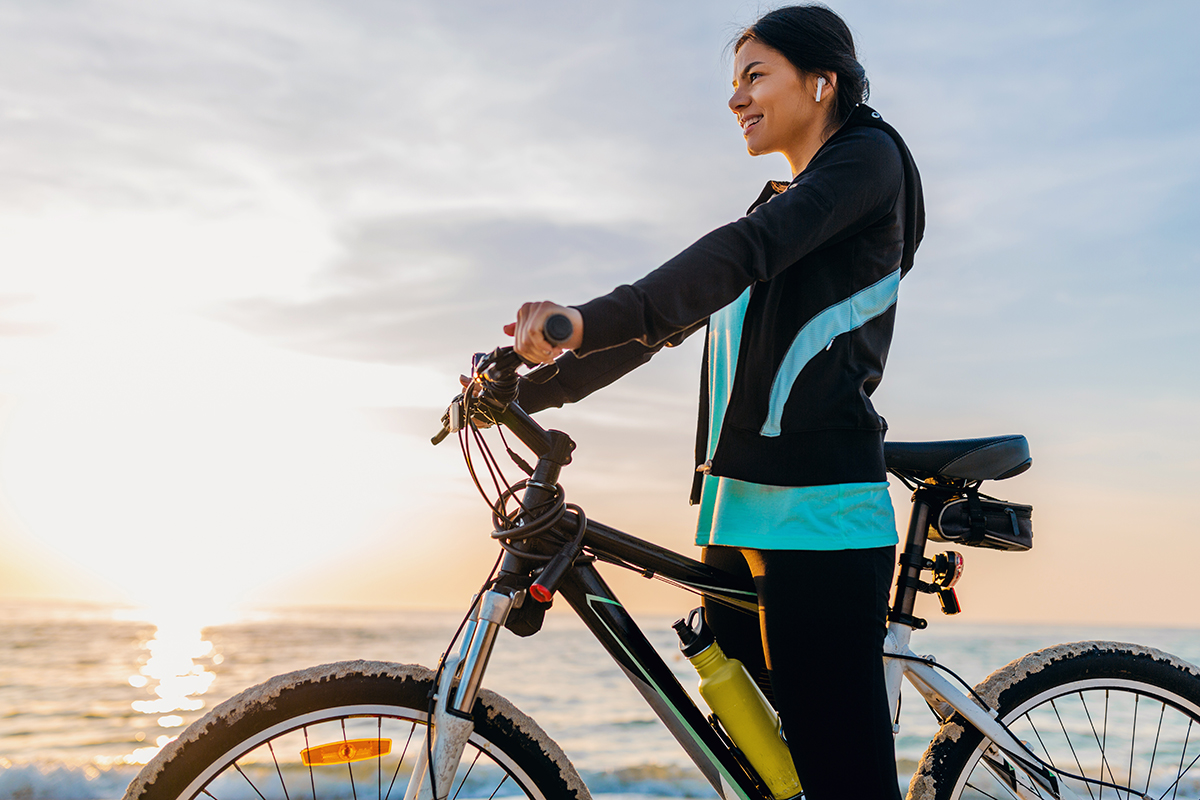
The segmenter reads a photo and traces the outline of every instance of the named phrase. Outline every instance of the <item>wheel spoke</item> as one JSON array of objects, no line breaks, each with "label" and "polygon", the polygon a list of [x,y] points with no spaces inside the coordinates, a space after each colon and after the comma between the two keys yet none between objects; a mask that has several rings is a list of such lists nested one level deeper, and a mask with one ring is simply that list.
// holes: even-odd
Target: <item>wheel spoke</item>
[{"label": "wheel spoke", "polygon": [[390,795],[399,774],[400,769],[403,764],[416,729],[416,724],[414,721],[410,727],[409,733],[402,752],[398,761],[390,783],[388,791],[383,800],[390,800]]},{"label": "wheel spoke", "polygon": [[1027,712],[1024,716],[1038,741],[1042,752],[1053,769],[1057,772],[1058,768],[1054,761],[1052,753],[1043,740],[1032,717]]},{"label": "wheel spoke", "polygon": [[488,800],[494,800],[494,799],[500,790],[508,780],[509,776],[505,774],[501,781],[489,796]]},{"label": "wheel spoke", "polygon": [[[1176,779],[1170,788],[1172,789],[1172,800],[1176,800],[1178,789],[1178,784],[1184,773],[1183,766],[1183,762],[1186,757],[1187,746],[1190,739],[1190,733],[1192,726],[1190,722],[1184,739],[1184,743],[1181,749],[1180,766]],[[1197,759],[1200,759],[1200,755],[1189,764],[1188,771],[1195,764]],[[1165,797],[1165,791],[1163,796]]]},{"label": "wheel spoke", "polygon": [[1154,763],[1161,734],[1167,705],[1161,702],[1160,717],[1157,727],[1149,766],[1147,776],[1146,786],[1142,793],[1144,796],[1150,791],[1150,783],[1152,776]]},{"label": "wheel spoke", "polygon": [[[347,762],[346,767],[348,772],[353,800],[358,800],[357,791],[354,778],[353,770],[351,762]],[[347,742],[349,741],[345,726],[345,719],[340,720],[343,742]]]},{"label": "wheel spoke", "polygon": [[[1079,692],[1078,695],[1099,750],[1101,759],[1099,779],[1103,781],[1105,769],[1108,768],[1109,777],[1113,783],[1117,782],[1107,762],[1106,753],[1104,744],[1096,730],[1095,725],[1082,692]],[[1105,694],[1105,719],[1107,716],[1107,697],[1108,693],[1106,689]],[[1101,784],[1100,789],[1100,800],[1103,800],[1103,792],[1105,787]]]},{"label": "wheel spoke", "polygon": [[[1106,689],[1104,696],[1104,708],[1100,749],[1101,753],[1102,763],[1100,779],[1104,780],[1104,770],[1107,769],[1110,782],[1118,786],[1124,785],[1117,777],[1113,769],[1113,764],[1107,758],[1107,745],[1108,725],[1110,706],[1110,691]],[[1101,794],[1106,787],[1101,786]],[[1120,791],[1114,789],[1115,792]]]},{"label": "wheel spoke", "polygon": [[276,756],[271,742],[267,742],[269,750],[279,778],[282,791],[283,791],[285,800],[290,800],[279,762]]},{"label": "wheel spoke", "polygon": [[[317,794],[315,784],[315,775],[311,763],[308,767],[308,771],[313,800],[317,800]],[[306,750],[310,747],[308,732],[308,728],[306,725],[303,730]]]},{"label": "wheel spoke", "polygon": [[[1180,771],[1175,780],[1167,789],[1173,791],[1172,797],[1174,798],[1178,790],[1178,785],[1182,778],[1200,760],[1200,754],[1198,754],[1189,764],[1186,769],[1182,769],[1182,761]],[[1165,789],[1163,795],[1159,798],[1165,797],[1166,791]]]},{"label": "wheel spoke", "polygon": [[[1080,775],[1084,775],[1085,773],[1077,753],[1070,735],[1060,714],[1056,702],[1052,699],[1050,704],[1055,714],[1068,746],[1070,749]],[[1086,788],[1088,789],[1089,797],[1094,799],[1094,795],[1092,791],[1091,784],[1085,783]]]},{"label": "wheel spoke", "polygon": [[[1107,748],[1107,731],[1109,711],[1110,693],[1106,688],[1104,696],[1104,709],[1102,728],[1102,737],[1100,747],[1102,758],[1102,765],[1105,761]],[[1109,773],[1113,783],[1117,783],[1110,767]],[[1106,787],[1100,786],[1100,797],[1103,798],[1103,792]],[[1100,775],[1103,780],[1103,767]]]},{"label": "wheel spoke", "polygon": [[[990,800],[1002,800],[973,784],[968,782],[965,787],[972,789]],[[1009,790],[1011,796],[1011,790]]]},{"label": "wheel spoke", "polygon": [[1137,716],[1140,698],[1140,695],[1134,694],[1134,704],[1133,719],[1131,729],[1130,756],[1128,772],[1128,786],[1132,787],[1134,783],[1134,756],[1136,749]]},{"label": "wheel spoke", "polygon": [[482,752],[477,751],[474,758],[471,763],[466,772],[461,779],[457,790],[454,795],[454,800],[457,800],[458,796],[461,792],[467,780],[479,759]]},{"label": "wheel spoke", "polygon": [[253,781],[245,774],[240,765],[235,762],[233,765],[237,772],[244,778],[246,782],[262,800],[266,800],[265,796],[259,790]]},{"label": "wheel spoke", "polygon": [[382,800],[382,775],[383,759],[382,755],[383,751],[382,721],[382,717],[376,718],[377,730],[377,741],[376,752],[381,754],[376,760],[377,782],[377,789],[376,800]]}]

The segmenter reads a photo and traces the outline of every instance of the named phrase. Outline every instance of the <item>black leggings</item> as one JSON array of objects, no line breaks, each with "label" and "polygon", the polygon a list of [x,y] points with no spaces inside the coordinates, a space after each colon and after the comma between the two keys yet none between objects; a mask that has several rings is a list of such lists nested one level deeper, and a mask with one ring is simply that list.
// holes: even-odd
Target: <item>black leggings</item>
[{"label": "black leggings", "polygon": [[895,561],[895,547],[835,551],[757,550],[715,546],[704,548],[703,561],[724,570],[753,576],[759,599],[759,626],[744,612],[705,600],[706,615],[725,654],[742,661],[773,701],[781,717],[806,800],[900,800],[882,657],[889,592]]}]

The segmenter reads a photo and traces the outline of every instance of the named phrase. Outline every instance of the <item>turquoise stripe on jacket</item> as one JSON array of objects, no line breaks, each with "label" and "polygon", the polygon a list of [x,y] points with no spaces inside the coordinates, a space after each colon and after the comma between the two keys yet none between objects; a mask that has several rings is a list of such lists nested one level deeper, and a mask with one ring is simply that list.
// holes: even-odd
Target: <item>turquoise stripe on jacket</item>
[{"label": "turquoise stripe on jacket", "polygon": [[800,373],[813,357],[830,346],[837,336],[856,329],[888,310],[897,300],[901,273],[899,269],[881,280],[817,314],[796,335],[777,371],[770,394],[768,415],[759,433],[765,436],[780,436],[784,408],[794,384]]}]

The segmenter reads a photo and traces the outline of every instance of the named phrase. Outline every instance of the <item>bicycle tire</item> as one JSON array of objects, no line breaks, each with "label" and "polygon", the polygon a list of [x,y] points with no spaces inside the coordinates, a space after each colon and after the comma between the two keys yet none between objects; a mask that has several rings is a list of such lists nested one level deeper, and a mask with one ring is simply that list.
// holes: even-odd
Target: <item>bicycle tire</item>
[{"label": "bicycle tire", "polygon": [[[201,796],[223,800],[249,798],[299,800],[351,797],[357,800],[403,798],[414,759],[426,745],[427,709],[435,674],[423,666],[357,661],[331,664],[278,676],[219,705],[156,755],[130,784],[124,800],[189,800]],[[589,792],[563,752],[535,722],[498,694],[482,689],[473,708],[475,726],[449,796],[462,798],[518,796],[538,800],[590,800]],[[319,745],[333,746],[355,745],[364,759],[313,767],[302,764],[301,751],[315,753]]]},{"label": "bicycle tire", "polygon": [[[1200,796],[1200,668],[1150,647],[1113,642],[1082,642],[1052,647],[1017,659],[984,680],[975,688],[1019,740],[1052,766],[1066,784],[1081,797],[1126,797],[1130,794],[1072,779],[1065,772],[1106,781],[1157,798],[1195,798]],[[982,759],[991,745],[957,713],[944,724],[923,757],[909,787],[909,800],[968,800],[1017,796],[988,770]],[[1018,774],[1023,785],[1029,778]]]}]

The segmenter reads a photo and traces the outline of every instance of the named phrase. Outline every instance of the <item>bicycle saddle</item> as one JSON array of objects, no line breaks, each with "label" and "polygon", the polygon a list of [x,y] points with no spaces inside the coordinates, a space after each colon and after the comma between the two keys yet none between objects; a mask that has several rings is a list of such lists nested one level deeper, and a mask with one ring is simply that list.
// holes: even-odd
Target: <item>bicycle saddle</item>
[{"label": "bicycle saddle", "polygon": [[885,442],[884,449],[887,468],[918,479],[937,477],[968,481],[999,480],[1017,475],[1027,470],[1032,463],[1027,440],[1022,434],[971,439],[922,442]]}]

